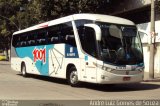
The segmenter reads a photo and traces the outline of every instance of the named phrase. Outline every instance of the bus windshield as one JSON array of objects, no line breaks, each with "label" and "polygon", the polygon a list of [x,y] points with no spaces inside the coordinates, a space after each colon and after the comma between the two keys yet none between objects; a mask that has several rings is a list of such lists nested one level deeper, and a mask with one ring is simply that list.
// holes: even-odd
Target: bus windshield
[{"label": "bus windshield", "polygon": [[131,65],[138,64],[143,62],[143,55],[141,42],[139,36],[138,32],[137,34],[137,29],[135,26],[131,26],[115,24],[106,23],[100,22],[96,22],[96,24],[100,26],[102,33],[102,37],[101,41],[99,41],[100,55],[101,58],[104,62],[119,65],[127,65],[125,64]]}]

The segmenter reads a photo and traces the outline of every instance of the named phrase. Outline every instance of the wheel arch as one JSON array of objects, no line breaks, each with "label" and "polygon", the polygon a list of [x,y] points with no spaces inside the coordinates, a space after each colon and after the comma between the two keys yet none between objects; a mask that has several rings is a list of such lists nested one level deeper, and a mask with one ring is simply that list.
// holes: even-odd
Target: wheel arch
[{"label": "wheel arch", "polygon": [[21,64],[21,69],[20,69],[22,73],[22,69],[23,65],[27,66],[26,65],[24,61],[22,61]]},{"label": "wheel arch", "polygon": [[75,67],[76,69],[76,67],[73,63],[69,63],[67,66],[66,71],[66,80],[68,78],[70,71],[71,67]]}]

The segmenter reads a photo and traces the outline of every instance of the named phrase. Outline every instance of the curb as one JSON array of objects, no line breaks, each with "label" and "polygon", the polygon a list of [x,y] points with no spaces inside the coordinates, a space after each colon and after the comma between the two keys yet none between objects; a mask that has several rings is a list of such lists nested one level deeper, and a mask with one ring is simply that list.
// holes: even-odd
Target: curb
[{"label": "curb", "polygon": [[160,82],[160,78],[154,78],[156,79],[151,79],[143,80],[143,82]]}]

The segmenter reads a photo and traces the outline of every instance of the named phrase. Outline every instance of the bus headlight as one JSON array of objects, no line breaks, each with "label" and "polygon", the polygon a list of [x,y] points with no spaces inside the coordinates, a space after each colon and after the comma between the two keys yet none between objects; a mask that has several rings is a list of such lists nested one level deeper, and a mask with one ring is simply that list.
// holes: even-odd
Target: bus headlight
[{"label": "bus headlight", "polygon": [[143,72],[145,70],[142,68],[137,71]]},{"label": "bus headlight", "polygon": [[110,72],[114,70],[116,70],[105,66],[99,65],[97,65],[97,67],[103,70]]},{"label": "bus headlight", "polygon": [[104,66],[102,66],[102,70],[104,70],[110,72],[114,70],[114,69],[109,68]]},{"label": "bus headlight", "polygon": [[104,70],[110,72],[114,70],[110,68],[106,68],[108,69]]},{"label": "bus headlight", "polygon": [[102,65],[102,70],[107,70],[107,67],[103,66]]},{"label": "bus headlight", "polygon": [[137,69],[137,70],[141,72],[145,71],[144,70],[144,66],[142,69],[142,67]]}]

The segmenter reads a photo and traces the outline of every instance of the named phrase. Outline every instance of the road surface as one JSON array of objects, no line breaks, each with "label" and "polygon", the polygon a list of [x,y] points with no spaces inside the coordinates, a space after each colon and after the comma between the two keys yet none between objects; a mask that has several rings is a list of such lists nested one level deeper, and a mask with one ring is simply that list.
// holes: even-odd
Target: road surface
[{"label": "road surface", "polygon": [[117,85],[113,86],[103,85],[97,85],[93,84],[83,83],[80,87],[76,88],[69,86],[65,80],[59,79],[50,78],[31,75],[27,78],[22,77],[19,73],[15,71],[10,68],[10,62],[0,61],[0,99],[3,100],[7,99],[8,100],[138,100],[155,99],[159,99],[160,101],[160,81],[148,82],[143,82],[139,84],[135,84]]}]

